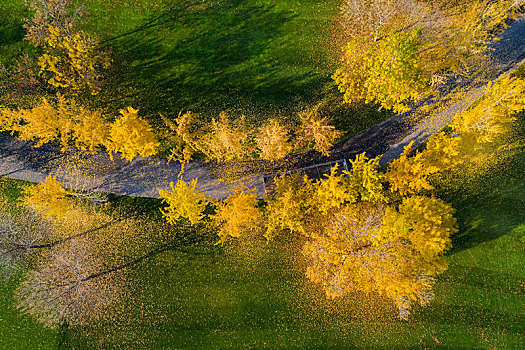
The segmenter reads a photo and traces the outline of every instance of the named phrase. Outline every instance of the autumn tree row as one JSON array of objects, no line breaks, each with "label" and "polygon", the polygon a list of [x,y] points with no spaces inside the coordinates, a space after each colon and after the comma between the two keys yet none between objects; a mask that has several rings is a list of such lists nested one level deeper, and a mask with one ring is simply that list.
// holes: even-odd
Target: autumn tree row
[{"label": "autumn tree row", "polygon": [[[258,235],[271,242],[281,235],[289,234],[304,236],[305,242],[302,252],[309,265],[305,272],[308,279],[320,285],[329,299],[356,292],[373,293],[389,298],[398,306],[400,318],[406,319],[415,302],[425,306],[433,297],[432,287],[438,277],[447,267],[445,253],[451,246],[450,236],[457,231],[454,209],[447,203],[433,195],[433,179],[441,173],[463,167],[470,168],[479,160],[486,161],[490,150],[495,152],[511,131],[516,112],[525,109],[525,80],[506,76],[487,87],[486,92],[471,108],[457,115],[447,130],[433,135],[422,149],[411,150],[410,144],[401,156],[383,169],[378,167],[379,158],[368,159],[363,153],[351,161],[350,172],[333,167],[330,174],[319,180],[312,180],[297,173],[276,178],[275,196],[261,203],[252,189],[240,187],[224,200],[213,200],[197,189],[198,178],[186,183],[181,178],[168,189],[159,191],[167,205],[162,211],[169,224],[179,225],[185,222],[202,230],[206,225],[219,235],[217,244],[223,244],[249,236]],[[56,251],[61,260],[80,256],[84,262],[91,252],[63,244],[60,239],[47,243],[52,232],[37,225],[42,215],[53,222],[68,218],[81,201],[96,202],[93,198],[63,186],[54,176],[49,176],[43,183],[25,188],[23,201],[35,214],[25,214],[18,217],[35,218],[29,223],[19,224],[8,216],[3,222],[0,232],[1,265],[8,270],[29,253],[54,246],[66,247]],[[100,305],[91,290],[98,291],[99,277],[109,278],[129,265],[125,263],[107,271],[90,267],[71,275],[71,287],[65,294],[62,285],[53,285],[56,272],[67,268],[47,264],[43,270],[32,270],[22,290],[22,309],[54,325],[63,318],[73,323],[85,321],[87,316],[93,316],[87,309],[100,310],[90,305]],[[73,292],[90,295],[73,309],[66,302]],[[65,296],[54,303],[55,292]],[[41,289],[42,285],[54,292],[49,294]],[[213,209],[211,214],[204,214],[207,207]],[[107,288],[103,282],[99,287]]]},{"label": "autumn tree row", "polygon": [[[321,285],[330,299],[352,292],[374,292],[391,299],[397,304],[401,318],[406,319],[414,301],[424,305],[432,298],[432,287],[436,277],[446,269],[447,265],[444,254],[451,246],[450,236],[457,231],[454,209],[448,204],[432,195],[432,176],[464,166],[472,167],[478,159],[487,160],[487,149],[491,149],[507,137],[515,118],[515,112],[525,109],[525,80],[506,76],[488,85],[485,95],[469,109],[457,115],[449,130],[431,136],[422,150],[411,151],[412,142],[399,158],[390,163],[383,171],[378,168],[379,158],[368,159],[363,153],[351,162],[351,170],[340,172],[336,165],[326,177],[315,181],[299,175],[284,175],[276,180],[275,194],[264,207],[258,203],[254,191],[240,188],[223,201],[210,201],[216,212],[207,219],[217,228],[220,243],[224,243],[229,237],[238,238],[251,232],[259,232],[269,241],[282,234],[298,234],[307,238],[303,253],[309,262],[306,274],[309,279]],[[197,190],[197,178],[188,183],[180,179],[176,184],[171,183],[171,191],[161,190],[160,194],[168,206],[163,212],[169,222],[173,223],[184,218],[193,224],[204,219],[204,210],[208,201],[203,193]]]}]

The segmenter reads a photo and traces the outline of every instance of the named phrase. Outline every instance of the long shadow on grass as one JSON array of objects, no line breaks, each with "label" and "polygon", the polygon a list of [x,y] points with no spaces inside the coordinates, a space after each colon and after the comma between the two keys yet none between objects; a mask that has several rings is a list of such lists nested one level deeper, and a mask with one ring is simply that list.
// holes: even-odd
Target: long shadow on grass
[{"label": "long shadow on grass", "polygon": [[525,224],[525,146],[523,142],[525,135],[525,113],[521,113],[518,118],[514,143],[518,145],[512,155],[507,157],[504,161],[488,171],[477,177],[470,183],[465,180],[465,183],[457,182],[456,188],[446,190],[439,196],[448,201],[457,209],[456,215],[461,230],[452,239],[453,247],[451,251],[452,254],[475,246],[481,243],[493,240],[505,235],[511,234],[515,228]]},{"label": "long shadow on grass", "polygon": [[28,16],[27,11],[15,11],[11,9],[7,9],[0,5],[0,63],[7,63],[3,60],[12,59],[18,56],[22,47],[27,46],[27,42],[23,41],[25,35],[25,31],[22,26],[24,22],[24,17]]},{"label": "long shadow on grass", "polygon": [[482,289],[489,289],[498,293],[503,293],[519,295],[525,295],[525,279],[509,274],[503,273],[499,273],[489,270],[477,267],[452,264],[443,277],[443,282],[450,282],[467,285]]},{"label": "long shadow on grass", "polygon": [[189,1],[164,10],[128,35],[109,40],[107,44],[113,48],[116,65],[112,80],[106,89],[112,95],[107,102],[113,102],[116,107],[129,104],[143,108],[144,113],[154,115],[159,111],[172,115],[181,110],[191,109],[195,111],[244,110],[262,109],[274,105],[281,105],[291,99],[295,101],[309,95],[316,80],[313,73],[285,66],[269,56],[268,51],[271,44],[276,41],[284,43],[294,41],[281,30],[281,26],[294,18],[291,13],[278,10],[271,6],[253,5],[246,0],[231,0],[206,4],[196,1]]}]

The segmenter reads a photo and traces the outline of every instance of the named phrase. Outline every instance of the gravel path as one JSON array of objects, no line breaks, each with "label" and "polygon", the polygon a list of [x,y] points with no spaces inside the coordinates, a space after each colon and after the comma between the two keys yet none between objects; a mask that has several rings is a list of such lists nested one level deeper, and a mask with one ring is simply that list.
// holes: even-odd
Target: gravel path
[{"label": "gravel path", "polygon": [[[124,195],[146,197],[159,197],[158,190],[168,188],[171,181],[175,182],[180,171],[180,164],[155,157],[138,157],[131,162],[120,159],[110,160],[107,154],[85,154],[75,151],[61,152],[58,146],[50,145],[34,148],[34,142],[21,141],[11,137],[0,135],[0,176],[36,182],[42,181],[51,173],[58,174],[59,180],[73,187],[77,187],[80,183],[88,187],[93,187],[101,191]],[[497,71],[481,84],[471,83],[468,88],[462,88],[466,93],[460,97],[449,97],[458,92],[450,91],[442,92],[436,99],[447,101],[440,110],[417,122],[418,108],[429,101],[414,107],[411,112],[396,116],[362,133],[337,143],[334,147],[330,157],[325,157],[316,152],[309,152],[296,156],[287,157],[281,164],[288,169],[323,163],[340,159],[352,159],[359,153],[366,152],[369,157],[374,157],[382,154],[381,163],[385,163],[399,156],[407,144],[414,139],[417,144],[425,141],[430,135],[440,130],[451,121],[455,114],[464,109],[481,96],[488,81],[516,68],[525,56],[525,15],[522,20],[514,22],[508,27],[494,46],[494,65]],[[195,161],[186,165],[183,178],[187,181],[198,177],[198,189],[215,198],[223,198],[231,192],[232,184],[219,180],[216,164]],[[230,168],[245,167],[249,175],[244,179],[250,187],[254,187],[259,198],[264,197],[264,188],[262,176],[278,171],[278,166],[261,161],[230,164]],[[73,165],[86,170],[79,176],[72,172],[63,170]]]}]

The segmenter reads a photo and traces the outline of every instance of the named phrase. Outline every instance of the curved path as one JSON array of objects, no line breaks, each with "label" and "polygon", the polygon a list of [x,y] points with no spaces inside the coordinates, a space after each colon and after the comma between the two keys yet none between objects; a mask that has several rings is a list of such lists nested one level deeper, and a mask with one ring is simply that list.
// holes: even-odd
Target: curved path
[{"label": "curved path", "polygon": [[[405,145],[414,140],[419,144],[449,123],[455,114],[464,109],[482,95],[487,82],[515,69],[525,57],[525,15],[522,20],[514,22],[502,33],[501,39],[494,44],[494,63],[495,71],[483,78],[484,83],[476,83],[472,81],[462,86],[441,91],[438,95],[413,107],[411,112],[396,116],[362,133],[335,144],[330,157],[325,157],[316,152],[309,152],[299,155],[286,157],[278,166],[262,161],[244,162],[218,167],[216,164],[196,161],[186,165],[183,177],[186,181],[198,177],[198,189],[215,198],[224,198],[232,191],[232,184],[220,180],[219,173],[237,168],[244,168],[247,175],[243,180],[251,187],[255,188],[259,198],[264,197],[264,188],[262,176],[284,169],[298,168],[340,159],[350,159],[365,151],[370,158],[383,154],[381,163],[385,163],[399,156]],[[110,160],[107,154],[102,153],[94,155],[81,153],[76,151],[61,152],[58,146],[50,145],[34,148],[34,142],[21,141],[11,137],[0,135],[0,176],[41,183],[49,173],[58,174],[59,180],[74,188],[82,184],[83,189],[94,188],[101,191],[124,195],[146,197],[159,197],[158,189],[168,189],[170,181],[176,181],[180,170],[178,163],[155,157],[138,157],[131,162],[120,159]],[[430,104],[440,105],[432,114],[422,117],[420,107]],[[84,170],[77,172],[68,170],[75,166]],[[461,95],[458,91],[467,92]]]}]

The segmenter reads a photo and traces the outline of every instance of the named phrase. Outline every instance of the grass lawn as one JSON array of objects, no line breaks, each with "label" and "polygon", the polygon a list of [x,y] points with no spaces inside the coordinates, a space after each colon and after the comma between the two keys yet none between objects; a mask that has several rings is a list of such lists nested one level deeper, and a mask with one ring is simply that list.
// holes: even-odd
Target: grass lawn
[{"label": "grass lawn", "polygon": [[[95,105],[105,107],[114,112],[129,105],[141,109],[142,114],[153,122],[159,121],[158,112],[174,117],[183,109],[205,113],[208,120],[224,109],[236,114],[245,113],[255,121],[271,116],[287,115],[301,106],[319,101],[327,92],[336,93],[331,77],[337,64],[341,45],[338,41],[339,0],[300,1],[296,0],[237,0],[219,1],[185,0],[158,0],[146,1],[126,0],[115,2],[100,0],[83,0],[86,12],[84,29],[99,36],[104,46],[111,48],[114,64],[105,90],[97,96],[87,98]],[[8,63],[23,50],[29,50],[29,45],[24,40],[23,18],[30,15],[24,8],[24,0],[14,0],[0,6],[0,46],[2,50],[0,61]]]},{"label": "grass lawn", "polygon": [[[358,295],[341,300],[327,301],[320,290],[304,278],[304,264],[299,253],[301,245],[294,237],[285,237],[271,244],[237,245],[234,241],[222,247],[213,245],[215,238],[212,233],[195,232],[190,234],[181,234],[171,250],[157,255],[125,272],[132,288],[128,299],[120,305],[111,321],[84,328],[59,329],[57,340],[52,339],[58,331],[46,331],[25,317],[18,316],[10,306],[10,287],[5,292],[0,314],[0,340],[12,348],[26,349],[31,340],[43,348],[238,348],[418,348],[460,348],[517,349],[522,344],[525,319],[525,275],[523,256],[525,240],[525,148],[522,144],[501,164],[490,172],[478,176],[474,182],[441,188],[441,195],[457,209],[460,231],[454,238],[454,249],[449,253],[450,267],[440,278],[435,288],[436,298],[427,308],[416,308],[409,322],[397,321],[395,308],[388,302]],[[158,201],[139,200],[140,207],[157,211]],[[5,188],[15,195],[12,189],[13,181],[7,181]],[[520,121],[525,124],[525,114]],[[522,127],[520,139],[525,134]],[[128,199],[120,198],[122,204]]]},{"label": "grass lawn", "polygon": [[207,114],[206,118],[210,119],[222,110],[246,114],[256,119],[288,112],[301,104],[309,104],[321,98],[327,86],[332,86],[330,75],[334,72],[339,48],[335,41],[334,29],[338,19],[338,1],[330,0],[307,1],[259,0],[200,1],[194,0],[150,1],[122,1],[118,5],[102,0],[87,0],[90,13],[86,28],[101,35],[114,52],[115,62],[114,78],[101,98],[117,108],[128,105],[136,106],[153,119],[159,111],[173,117],[181,110],[191,110]]}]

